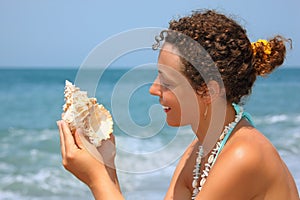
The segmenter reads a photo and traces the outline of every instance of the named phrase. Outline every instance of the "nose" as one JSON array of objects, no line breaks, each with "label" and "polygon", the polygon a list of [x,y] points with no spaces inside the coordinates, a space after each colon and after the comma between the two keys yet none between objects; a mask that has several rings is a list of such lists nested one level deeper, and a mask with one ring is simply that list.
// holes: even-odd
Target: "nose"
[{"label": "nose", "polygon": [[149,90],[149,93],[152,95],[161,97],[162,93],[161,91],[161,87],[158,81],[158,79],[157,77],[151,86]]}]

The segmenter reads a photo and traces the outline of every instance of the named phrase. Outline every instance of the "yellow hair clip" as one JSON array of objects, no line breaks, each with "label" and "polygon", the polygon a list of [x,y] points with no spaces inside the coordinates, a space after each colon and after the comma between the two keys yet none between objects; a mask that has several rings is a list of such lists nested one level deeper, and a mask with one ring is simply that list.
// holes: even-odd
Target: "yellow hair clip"
[{"label": "yellow hair clip", "polygon": [[261,46],[263,46],[264,54],[269,55],[271,54],[271,46],[269,42],[267,40],[259,39],[258,41],[254,42],[251,43],[252,49],[253,49],[253,53],[255,56],[257,52],[257,48]]}]

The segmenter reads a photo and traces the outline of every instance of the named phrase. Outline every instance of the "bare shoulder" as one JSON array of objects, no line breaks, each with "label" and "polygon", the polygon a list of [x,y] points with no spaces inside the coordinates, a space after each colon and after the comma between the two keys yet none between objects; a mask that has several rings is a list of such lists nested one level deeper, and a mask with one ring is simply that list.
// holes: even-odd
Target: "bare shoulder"
[{"label": "bare shoulder", "polygon": [[257,166],[262,165],[269,160],[273,160],[275,159],[279,161],[280,157],[276,149],[270,141],[259,131],[253,127],[249,126],[244,126],[237,130],[230,139],[226,145],[222,152],[224,158],[229,159],[234,159],[237,164],[242,166],[250,170],[254,170],[259,168],[253,166],[254,163]]},{"label": "bare shoulder", "polygon": [[[291,189],[297,193],[293,185],[291,176],[287,168],[278,153],[276,149],[266,137],[256,129],[250,126],[242,126],[234,133],[220,154],[213,168],[211,169],[210,174],[199,196],[204,199],[257,199],[293,199],[289,197]],[[278,198],[279,192],[282,197]],[[219,191],[217,193],[212,191]]]},{"label": "bare shoulder", "polygon": [[[220,154],[215,164],[211,170],[208,178],[201,192],[201,198],[220,199],[226,197],[225,199],[252,199],[262,186],[266,184],[265,182],[259,182],[257,177],[261,177],[261,170],[264,160],[265,155],[261,152],[266,148],[270,148],[268,142],[259,136],[255,129],[243,130],[240,129],[243,133],[236,132],[228,142]],[[257,144],[259,143],[266,143],[263,145]],[[213,191],[220,191],[217,193],[213,193]],[[257,136],[257,139],[252,138]]]}]

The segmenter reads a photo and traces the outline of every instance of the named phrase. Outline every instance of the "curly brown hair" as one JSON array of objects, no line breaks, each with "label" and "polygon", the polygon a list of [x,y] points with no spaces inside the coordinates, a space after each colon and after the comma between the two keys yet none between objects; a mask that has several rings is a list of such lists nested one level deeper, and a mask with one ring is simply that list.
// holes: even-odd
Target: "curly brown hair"
[{"label": "curly brown hair", "polygon": [[[286,50],[285,44],[286,39],[280,36],[276,36],[268,41],[271,48],[271,54],[265,55],[263,45],[257,47],[254,55],[252,46],[246,34],[246,30],[241,27],[238,23],[228,17],[213,10],[206,10],[204,11],[195,11],[189,16],[183,17],[177,20],[170,21],[169,28],[165,37],[165,42],[169,43],[175,46],[181,55],[181,61],[184,66],[182,70],[183,74],[189,79],[193,88],[200,94],[205,94],[207,90],[203,74],[210,80],[215,80],[223,83],[226,91],[226,100],[232,103],[241,103],[242,97],[247,96],[251,93],[251,89],[256,79],[257,75],[265,75],[271,73],[274,69],[282,64],[285,58]],[[201,48],[197,48],[192,42],[188,42],[187,37],[197,42]],[[219,78],[216,74],[216,68],[218,72]]]}]

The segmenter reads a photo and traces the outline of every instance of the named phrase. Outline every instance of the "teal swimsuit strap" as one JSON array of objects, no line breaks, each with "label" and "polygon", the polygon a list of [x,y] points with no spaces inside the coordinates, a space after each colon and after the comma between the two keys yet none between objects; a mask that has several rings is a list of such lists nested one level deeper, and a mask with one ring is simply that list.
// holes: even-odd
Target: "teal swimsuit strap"
[{"label": "teal swimsuit strap", "polygon": [[248,112],[243,112],[242,117],[243,118],[245,118],[254,128],[255,126],[254,122],[251,116]]},{"label": "teal swimsuit strap", "polygon": [[[230,129],[223,140],[220,145],[220,147],[217,153],[215,158],[214,159],[212,166],[213,166],[219,154],[223,148],[226,143],[232,132],[235,127],[231,129]],[[253,126],[254,126],[254,123],[251,116],[248,112],[244,112],[243,110],[242,117],[243,118],[247,119],[248,122]],[[236,113],[239,113],[241,110],[240,106],[234,103],[232,104],[234,108]]]}]

